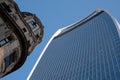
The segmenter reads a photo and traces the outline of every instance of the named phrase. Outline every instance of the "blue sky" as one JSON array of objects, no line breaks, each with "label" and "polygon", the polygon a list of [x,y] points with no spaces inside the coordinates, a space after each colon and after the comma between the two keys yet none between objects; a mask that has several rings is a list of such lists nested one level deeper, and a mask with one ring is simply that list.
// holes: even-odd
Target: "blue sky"
[{"label": "blue sky", "polygon": [[119,9],[120,0],[14,0],[18,5],[21,11],[24,11],[33,13],[37,15],[40,19],[44,26],[44,35],[42,43],[38,44],[32,53],[31,54],[27,59],[25,63],[20,69],[9,75],[5,77],[0,79],[1,80],[26,80],[26,79],[34,65],[36,61],[46,44],[50,38],[55,32],[58,29],[66,26],[84,18],[85,17],[89,14],[96,9],[101,8],[106,10],[112,14],[120,23],[120,7]]}]

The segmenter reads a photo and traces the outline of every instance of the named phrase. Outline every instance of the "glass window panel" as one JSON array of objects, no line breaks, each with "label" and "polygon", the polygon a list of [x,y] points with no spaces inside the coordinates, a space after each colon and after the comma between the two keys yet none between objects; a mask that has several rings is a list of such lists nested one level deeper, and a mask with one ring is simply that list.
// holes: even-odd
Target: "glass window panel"
[{"label": "glass window panel", "polygon": [[[116,41],[119,42],[119,39],[115,41],[114,38],[119,38],[117,31],[116,27],[113,21],[109,15],[104,12],[100,14],[91,19],[80,25],[75,26],[74,29],[70,29],[70,30],[65,32],[57,37],[53,39],[49,46],[47,48],[39,63],[38,64],[31,77],[30,80],[39,79],[43,79],[45,76],[46,80],[52,80],[51,76],[53,76],[53,73],[57,73],[57,77],[55,74],[54,77],[57,80],[59,75],[60,77],[60,79],[71,79],[71,80],[76,78],[79,80],[90,79],[94,80],[93,79],[97,80],[97,78],[99,78],[98,80],[105,80],[107,76],[109,79],[111,72],[111,71],[115,70],[115,73],[118,68],[114,69],[114,65],[118,62],[115,61],[120,61],[116,56],[117,54],[116,52],[118,48],[118,44],[116,44]],[[43,74],[44,72],[44,76]]]},{"label": "glass window panel", "polygon": [[1,40],[0,43],[0,47],[4,45],[5,43],[6,45],[6,41],[5,40]]},{"label": "glass window panel", "polygon": [[16,52],[14,52],[12,53],[4,59],[5,61],[6,68],[7,67],[10,65],[11,65],[11,63],[15,61],[16,57],[15,58]]},{"label": "glass window panel", "polygon": [[33,21],[31,21],[28,23],[31,29],[33,29],[37,27],[36,23]]}]

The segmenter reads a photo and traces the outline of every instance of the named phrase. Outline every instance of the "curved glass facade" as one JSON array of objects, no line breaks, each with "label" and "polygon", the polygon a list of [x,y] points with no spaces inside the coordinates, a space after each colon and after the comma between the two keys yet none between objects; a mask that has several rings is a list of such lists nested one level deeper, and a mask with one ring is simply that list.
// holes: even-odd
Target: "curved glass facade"
[{"label": "curved glass facade", "polygon": [[100,12],[85,22],[76,26],[70,26],[73,27],[73,28],[61,34],[57,37],[53,39],[51,43],[49,45],[44,54],[37,65],[31,76],[29,80],[120,80],[120,38],[115,24],[113,20],[107,13],[103,11],[104,12]]}]

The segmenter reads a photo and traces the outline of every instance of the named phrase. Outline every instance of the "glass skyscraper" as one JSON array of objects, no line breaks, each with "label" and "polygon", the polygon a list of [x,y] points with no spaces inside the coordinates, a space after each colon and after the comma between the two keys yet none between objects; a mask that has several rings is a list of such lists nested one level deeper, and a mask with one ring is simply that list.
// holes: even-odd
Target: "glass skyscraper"
[{"label": "glass skyscraper", "polygon": [[109,13],[103,10],[99,9],[98,9],[82,20],[75,23],[64,28],[58,30],[53,36],[50,40],[41,54],[37,62],[36,63],[27,79],[28,80],[120,80],[120,26],[116,19],[112,17]]}]

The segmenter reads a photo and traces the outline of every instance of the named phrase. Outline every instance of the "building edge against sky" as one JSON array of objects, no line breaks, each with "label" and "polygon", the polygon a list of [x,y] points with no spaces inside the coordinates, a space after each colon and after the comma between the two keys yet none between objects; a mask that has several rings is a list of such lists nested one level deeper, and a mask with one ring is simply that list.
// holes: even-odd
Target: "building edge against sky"
[{"label": "building edge against sky", "polygon": [[116,26],[118,34],[119,34],[119,38],[120,36],[120,25],[116,19],[112,16],[110,15],[111,14],[106,11],[102,9],[98,9],[96,10],[88,16],[85,18],[70,25],[66,27],[62,28],[57,31],[56,32],[51,38],[48,42],[47,44],[40,55],[33,68],[27,78],[27,80],[31,80],[30,79],[34,72],[37,66],[44,54],[46,50],[49,46],[52,41],[56,38],[64,34],[65,33],[69,32],[69,30],[71,30],[75,28],[76,28],[76,26],[83,24],[90,19],[100,13],[103,12],[107,13],[109,15]]}]

